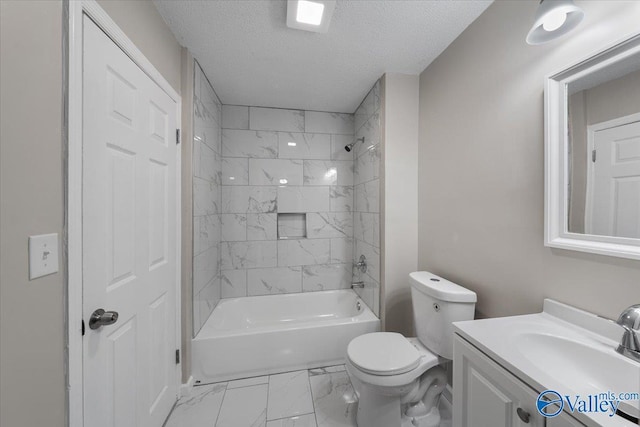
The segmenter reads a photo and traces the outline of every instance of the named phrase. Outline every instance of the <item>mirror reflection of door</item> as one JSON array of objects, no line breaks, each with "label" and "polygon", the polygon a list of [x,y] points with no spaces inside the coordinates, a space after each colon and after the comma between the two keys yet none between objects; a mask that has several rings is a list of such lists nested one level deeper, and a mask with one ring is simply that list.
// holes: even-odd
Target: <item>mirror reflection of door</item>
[{"label": "mirror reflection of door", "polygon": [[569,232],[583,234],[640,239],[640,58],[633,57],[568,85],[568,184],[568,211],[567,226]]},{"label": "mirror reflection of door", "polygon": [[588,168],[587,193],[585,224],[585,230],[587,234],[603,235],[619,237],[640,238],[640,114],[591,126],[588,130],[588,141],[591,157]]}]

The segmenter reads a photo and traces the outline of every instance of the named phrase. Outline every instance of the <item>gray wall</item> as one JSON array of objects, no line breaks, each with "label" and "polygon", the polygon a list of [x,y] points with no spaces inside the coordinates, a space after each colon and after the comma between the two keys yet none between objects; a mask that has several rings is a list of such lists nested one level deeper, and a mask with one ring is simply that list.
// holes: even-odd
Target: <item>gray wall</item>
[{"label": "gray wall", "polygon": [[569,113],[569,125],[568,132],[570,144],[571,165],[570,169],[568,226],[569,232],[580,233],[584,233],[585,227],[586,194],[587,174],[587,132],[585,104],[585,91],[581,91],[569,97],[568,115]]},{"label": "gray wall", "polygon": [[[64,258],[59,273],[32,281],[28,281],[27,240],[29,235],[57,232],[62,242],[64,202],[63,150],[62,125],[63,121],[62,62],[63,3],[59,0],[41,1],[0,1],[0,38],[2,58],[0,62],[0,189],[2,202],[0,206],[0,386],[0,426],[27,426],[44,425],[56,427],[65,425],[64,327]],[[100,1],[100,3],[176,90],[180,91],[180,47],[150,1]],[[46,313],[46,321],[42,322],[34,313]]]},{"label": "gray wall", "polygon": [[125,33],[176,91],[180,94],[181,86],[181,47],[151,0],[98,0],[99,4]]},{"label": "gray wall", "polygon": [[[63,267],[59,273],[29,282],[27,257],[28,235],[63,232],[62,98],[62,1],[1,1],[0,6],[0,195],[0,426],[64,426],[65,419],[63,290],[64,286]],[[39,313],[46,313],[46,322],[42,317]]]},{"label": "gray wall", "polygon": [[418,246],[418,238],[416,231],[418,220],[418,160],[419,76],[388,73],[384,75],[381,93],[382,105],[383,150],[382,195],[382,260],[382,296],[382,318],[384,330],[400,332],[407,336],[414,336],[410,288],[407,286],[409,273],[417,270]]},{"label": "gray wall", "polygon": [[182,52],[181,94],[182,102],[181,159],[181,194],[182,202],[181,217],[182,225],[181,248],[181,298],[182,362],[182,382],[186,383],[189,379],[191,372],[191,347],[193,332],[193,251],[193,205],[192,200],[193,194],[193,131],[194,109],[194,72],[195,62],[188,49],[183,47]]},{"label": "gray wall", "polygon": [[576,31],[558,40],[542,46],[528,46],[525,40],[537,7],[538,1],[496,1],[420,75],[419,218],[419,268],[429,270],[478,292],[478,311],[485,316],[502,316],[541,311],[543,298],[553,298],[608,317],[615,317],[628,305],[640,302],[640,262],[547,248],[543,244],[544,125],[543,108],[543,82],[545,76],[591,54],[596,48],[618,40],[636,30],[640,18],[640,2],[576,1],[585,11],[587,17]]}]

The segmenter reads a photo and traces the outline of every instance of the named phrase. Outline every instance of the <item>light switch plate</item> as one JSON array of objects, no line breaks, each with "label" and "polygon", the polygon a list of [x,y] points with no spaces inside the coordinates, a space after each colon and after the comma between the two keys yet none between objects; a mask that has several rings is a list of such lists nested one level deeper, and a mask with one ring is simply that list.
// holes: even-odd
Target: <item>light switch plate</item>
[{"label": "light switch plate", "polygon": [[33,236],[29,236],[29,279],[32,280],[40,277],[58,272],[58,234],[49,234]]}]

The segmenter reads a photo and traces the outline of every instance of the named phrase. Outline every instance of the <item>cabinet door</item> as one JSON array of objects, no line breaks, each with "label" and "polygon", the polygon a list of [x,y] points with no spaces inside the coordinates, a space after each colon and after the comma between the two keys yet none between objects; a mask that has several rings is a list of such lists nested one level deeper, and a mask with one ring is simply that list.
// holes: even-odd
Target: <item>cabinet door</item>
[{"label": "cabinet door", "polygon": [[544,427],[545,423],[544,417],[539,414],[536,409],[536,401],[538,393],[494,362],[462,338],[456,335],[454,341],[453,426],[458,427]]},{"label": "cabinet door", "polygon": [[585,427],[584,425],[566,413],[563,412],[556,417],[548,418],[546,426],[549,427]]}]

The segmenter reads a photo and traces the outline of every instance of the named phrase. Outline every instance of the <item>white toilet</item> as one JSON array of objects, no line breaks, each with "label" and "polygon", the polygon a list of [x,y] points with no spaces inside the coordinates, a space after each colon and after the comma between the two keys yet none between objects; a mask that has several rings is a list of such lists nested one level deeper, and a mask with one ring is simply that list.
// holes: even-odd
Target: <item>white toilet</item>
[{"label": "white toilet", "polygon": [[436,275],[423,271],[410,273],[409,277],[417,338],[406,338],[400,334],[385,332],[365,334],[353,339],[348,346],[347,369],[358,397],[357,423],[359,427],[437,427],[441,423],[438,407],[439,398],[447,383],[446,372],[440,365],[453,357],[453,322],[473,319],[477,297],[475,293]]}]

